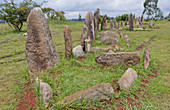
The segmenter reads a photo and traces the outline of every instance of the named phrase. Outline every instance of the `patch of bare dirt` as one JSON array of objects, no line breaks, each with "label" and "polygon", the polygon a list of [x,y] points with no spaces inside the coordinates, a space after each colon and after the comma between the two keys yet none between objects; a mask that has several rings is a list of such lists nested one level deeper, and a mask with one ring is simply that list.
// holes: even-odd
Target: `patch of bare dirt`
[{"label": "patch of bare dirt", "polygon": [[36,99],[37,99],[35,94],[34,93],[32,88],[30,88],[31,84],[34,84],[30,82],[28,82],[22,90],[22,95],[21,99],[16,108],[16,110],[29,110],[27,109],[35,110],[36,108],[36,103],[37,105]]}]

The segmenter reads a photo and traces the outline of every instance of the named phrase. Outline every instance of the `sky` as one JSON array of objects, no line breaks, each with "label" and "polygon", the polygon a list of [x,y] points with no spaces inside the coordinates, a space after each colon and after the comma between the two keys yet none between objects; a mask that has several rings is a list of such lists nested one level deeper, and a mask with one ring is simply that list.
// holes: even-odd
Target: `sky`
[{"label": "sky", "polygon": [[[126,14],[135,13],[136,16],[141,16],[143,9],[143,4],[145,0],[46,0],[49,1],[42,6],[45,7],[50,7],[56,10],[57,11],[63,11],[67,13],[65,15],[66,19],[77,19],[80,13],[82,18],[85,18],[86,14],[89,10],[93,12],[98,8],[100,9],[100,14],[102,15],[106,14],[110,17],[115,17],[119,15]],[[158,2],[158,6],[162,11],[165,17],[166,16],[170,13],[170,8],[169,4],[170,0],[159,0]],[[44,0],[33,0],[37,2],[41,2]],[[13,0],[17,2],[23,1],[21,0]],[[145,15],[144,17],[146,17]]]}]

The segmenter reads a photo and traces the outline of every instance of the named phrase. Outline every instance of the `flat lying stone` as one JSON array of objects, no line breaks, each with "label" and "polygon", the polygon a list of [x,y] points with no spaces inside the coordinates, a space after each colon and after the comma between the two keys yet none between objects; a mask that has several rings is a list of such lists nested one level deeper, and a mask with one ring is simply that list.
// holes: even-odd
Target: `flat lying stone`
[{"label": "flat lying stone", "polygon": [[133,52],[121,52],[119,53],[102,53],[97,56],[96,56],[95,60],[98,64],[107,65],[113,65],[113,66],[122,64],[125,65],[134,65],[132,64],[140,65],[140,57],[139,53]]},{"label": "flat lying stone", "polygon": [[137,74],[135,70],[131,68],[128,68],[119,80],[118,83],[121,90],[128,90],[133,82],[137,79]]},{"label": "flat lying stone", "polygon": [[151,58],[149,48],[148,46],[144,52],[143,56],[144,68],[147,69],[148,69],[148,68],[150,64]]},{"label": "flat lying stone", "polygon": [[100,34],[100,39],[103,40],[109,37],[110,38],[116,38],[117,40],[118,36],[115,32],[109,30]]},{"label": "flat lying stone", "polygon": [[107,51],[110,49],[106,48],[94,47],[92,47],[91,50],[93,52],[97,52],[95,53]]},{"label": "flat lying stone", "polygon": [[102,40],[101,43],[105,45],[108,44],[120,44],[118,40],[114,38],[109,37],[107,38]]},{"label": "flat lying stone", "polygon": [[102,100],[109,100],[111,95],[115,94],[114,93],[114,90],[110,84],[108,83],[102,83],[97,85],[83,90],[75,93],[65,98],[56,104],[63,104],[61,105],[69,104],[71,102],[75,102],[80,103],[86,101],[90,102],[93,101],[101,99]]}]

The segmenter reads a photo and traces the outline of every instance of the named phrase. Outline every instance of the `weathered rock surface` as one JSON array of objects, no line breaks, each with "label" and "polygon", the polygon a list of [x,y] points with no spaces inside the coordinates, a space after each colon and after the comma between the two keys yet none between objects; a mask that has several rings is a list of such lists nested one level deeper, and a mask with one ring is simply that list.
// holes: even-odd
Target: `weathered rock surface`
[{"label": "weathered rock surface", "polygon": [[95,53],[107,51],[110,49],[106,48],[94,47],[92,47],[91,50],[93,52],[97,52]]},{"label": "weathered rock surface", "polygon": [[116,51],[119,50],[123,51],[125,50],[117,45],[113,44],[109,46],[109,49],[112,50]]},{"label": "weathered rock surface", "polygon": [[121,28],[123,28],[123,21],[121,21]]},{"label": "weathered rock surface", "polygon": [[107,15],[104,15],[101,26],[101,30],[103,30],[107,29]]},{"label": "weathered rock surface", "polygon": [[153,24],[152,19],[149,24],[149,26],[150,28],[154,26],[154,22]]},{"label": "weathered rock surface", "polygon": [[137,73],[134,69],[130,68],[128,68],[119,80],[118,83],[121,90],[129,90],[129,89],[131,85],[137,78]]},{"label": "weathered rock surface", "polygon": [[149,48],[148,46],[144,52],[143,56],[144,66],[145,69],[149,69],[148,68],[150,64],[151,58]]},{"label": "weathered rock surface", "polygon": [[117,65],[121,65],[119,64],[128,65],[134,65],[132,64],[140,65],[140,57],[139,53],[133,52],[122,52],[118,53],[114,53],[116,54],[108,53],[102,53],[97,56],[96,57],[95,61],[99,64],[106,65],[114,65],[112,66]]},{"label": "weathered rock surface", "polygon": [[91,87],[75,93],[65,98],[56,104],[60,104],[64,105],[67,104],[71,102],[81,103],[82,102],[87,102],[85,101],[89,102],[97,100],[109,100],[111,95],[115,94],[114,93],[114,90],[110,84],[108,83],[101,83],[101,84]]},{"label": "weathered rock surface", "polygon": [[74,48],[73,49],[73,53],[76,57],[83,56],[84,55],[83,48],[81,45],[79,45]]},{"label": "weathered rock surface", "polygon": [[113,29],[113,20],[111,18],[110,23],[110,29]]},{"label": "weathered rock surface", "polygon": [[107,38],[116,38],[117,40],[118,36],[115,32],[108,30],[107,31],[100,34],[100,39],[103,40]]},{"label": "weathered rock surface", "polygon": [[39,88],[39,92],[42,96],[44,105],[45,105],[45,109],[46,108],[49,106],[50,102],[51,98],[52,100],[53,93],[51,88],[47,83],[43,82],[41,82],[43,81],[37,78],[36,81],[38,85],[39,83],[40,90]]},{"label": "weathered rock surface", "polygon": [[85,52],[89,52],[91,48],[91,40],[89,39],[85,39]]},{"label": "weathered rock surface", "polygon": [[52,68],[53,68],[54,65],[59,64],[60,60],[57,53],[55,46],[52,40],[51,34],[47,21],[41,8],[35,7],[37,8],[33,8],[28,17],[27,22],[28,23],[27,28],[27,32],[28,36],[26,42],[26,57],[28,64],[29,69],[29,73],[34,79],[39,73],[39,72],[43,70],[46,71]]},{"label": "weathered rock surface", "polygon": [[111,50],[109,50],[108,53],[116,53]]},{"label": "weathered rock surface", "polygon": [[133,16],[131,12],[130,17],[129,26],[129,30],[132,31],[133,31]]},{"label": "weathered rock surface", "polygon": [[85,48],[85,39],[90,39],[90,33],[88,28],[85,24],[82,29],[81,37],[80,44],[83,48],[83,51],[87,50]]},{"label": "weathered rock surface", "polygon": [[97,35],[97,31],[99,31],[99,27],[100,15],[100,10],[97,8],[94,13],[94,24],[95,36]]},{"label": "weathered rock surface", "polygon": [[114,28],[116,29],[117,28],[116,21],[115,19],[114,21]]},{"label": "weathered rock surface", "polygon": [[65,47],[65,58],[69,58],[71,56],[72,52],[72,38],[70,28],[66,25],[64,28],[64,33]]},{"label": "weathered rock surface", "polygon": [[89,12],[86,14],[85,20],[85,24],[88,28],[90,32],[90,37],[91,41],[93,41],[95,36],[94,35],[94,16],[93,16],[91,11],[87,11]]},{"label": "weathered rock surface", "polygon": [[120,44],[118,40],[115,38],[111,37],[108,37],[104,39],[100,42],[105,45],[108,44]]}]

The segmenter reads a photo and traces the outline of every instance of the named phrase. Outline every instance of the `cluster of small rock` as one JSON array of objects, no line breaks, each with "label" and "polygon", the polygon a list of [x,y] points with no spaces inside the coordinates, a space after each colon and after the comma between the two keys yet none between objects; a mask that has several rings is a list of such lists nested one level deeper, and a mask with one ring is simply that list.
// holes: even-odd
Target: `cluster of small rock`
[{"label": "cluster of small rock", "polygon": [[[60,59],[57,52],[54,44],[52,40],[50,29],[48,25],[47,21],[41,9],[42,8],[34,8],[30,13],[27,19],[28,24],[27,27],[26,54],[27,64],[28,62],[29,73],[32,78],[36,78],[36,82],[40,87],[40,93],[43,97],[43,101],[46,108],[49,106],[50,99],[52,98],[52,90],[49,85],[38,78],[41,71],[47,71],[51,69],[56,65],[60,63]],[[115,50],[124,51],[124,49],[116,45],[120,44],[118,40],[119,36],[117,34],[109,30],[100,34],[101,44],[112,44],[107,48],[91,47],[91,42],[94,41],[96,36],[99,29],[100,10],[98,9],[94,12],[94,16],[90,10],[86,15],[85,24],[82,29],[80,44],[72,49],[72,38],[70,28],[66,25],[64,28],[65,52],[65,58],[69,58],[73,54],[78,57],[85,55],[83,54],[90,51],[97,52],[102,52],[104,51],[109,53],[102,53],[96,56],[95,60],[97,64],[107,65],[111,65],[113,66],[122,64],[125,65],[140,65],[140,57],[139,53],[135,52],[124,52],[114,53]],[[61,101],[56,104],[67,104],[74,100],[79,102],[83,100],[90,99],[89,101],[100,99],[110,99],[110,96],[114,94],[114,90],[109,83],[101,83],[101,84],[86,89],[73,94],[65,98]],[[130,86],[137,78],[137,72],[130,67],[122,76],[118,81],[119,87],[123,90],[129,90]],[[144,53],[143,58],[144,64],[144,68],[147,69],[150,63],[151,56],[150,58],[149,48],[147,48]],[[102,22],[101,29],[107,29],[107,16],[105,15]],[[129,29],[133,30],[133,23],[132,21],[133,17],[131,13],[129,23]],[[121,39],[126,39],[127,47],[128,45],[129,39],[127,35],[123,36],[122,32],[120,35]],[[110,29],[113,29],[113,22],[111,19],[110,24]],[[121,22],[121,26],[118,25],[118,29],[123,28],[123,22]],[[114,19],[114,28],[116,28],[116,22]]]}]

